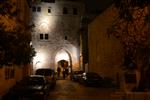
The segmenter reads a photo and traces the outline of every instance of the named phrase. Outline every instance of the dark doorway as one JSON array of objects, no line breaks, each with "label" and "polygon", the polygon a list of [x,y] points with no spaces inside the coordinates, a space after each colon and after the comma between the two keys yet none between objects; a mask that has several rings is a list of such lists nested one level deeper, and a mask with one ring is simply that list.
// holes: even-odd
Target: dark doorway
[{"label": "dark doorway", "polygon": [[60,76],[64,79],[69,75],[69,70],[68,61],[66,60],[61,60],[58,62],[58,66],[61,68],[61,72]]}]

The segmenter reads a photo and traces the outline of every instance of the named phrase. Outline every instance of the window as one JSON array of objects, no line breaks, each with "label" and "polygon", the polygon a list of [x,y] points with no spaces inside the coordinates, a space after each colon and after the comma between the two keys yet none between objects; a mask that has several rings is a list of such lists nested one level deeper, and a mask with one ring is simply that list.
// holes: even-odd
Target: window
[{"label": "window", "polygon": [[33,13],[34,12],[36,12],[36,7],[34,5],[32,8]]},{"label": "window", "polygon": [[11,66],[7,67],[5,69],[5,79],[13,79],[15,75],[15,69]]},{"label": "window", "polygon": [[67,40],[67,36],[65,36],[65,40]]},{"label": "window", "polygon": [[78,14],[77,8],[73,8],[73,14],[76,15]]},{"label": "window", "polygon": [[68,14],[68,10],[65,6],[63,9],[63,14]]},{"label": "window", "polygon": [[40,39],[43,40],[43,39],[48,40],[49,37],[48,34],[40,34]]},{"label": "window", "polygon": [[51,8],[48,8],[48,13],[51,13]]},{"label": "window", "polygon": [[40,34],[40,39],[43,39],[43,34]]},{"label": "window", "polygon": [[48,40],[48,34],[45,34],[45,39]]},{"label": "window", "polygon": [[55,3],[55,0],[41,0],[41,2],[46,2],[51,3]]},{"label": "window", "polygon": [[41,7],[37,7],[37,11],[40,12],[41,12]]}]

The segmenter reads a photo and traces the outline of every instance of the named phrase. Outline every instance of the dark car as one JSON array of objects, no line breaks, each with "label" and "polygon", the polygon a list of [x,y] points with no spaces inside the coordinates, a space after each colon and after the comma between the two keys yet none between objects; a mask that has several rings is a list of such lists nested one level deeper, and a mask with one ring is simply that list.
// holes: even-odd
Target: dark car
[{"label": "dark car", "polygon": [[84,72],[85,71],[73,71],[70,76],[70,79],[74,81],[79,81],[79,80]]},{"label": "dark car", "polygon": [[35,97],[38,96],[44,97],[44,96],[49,94],[50,88],[49,84],[47,84],[47,82],[44,76],[38,75],[32,75],[28,76],[24,78],[19,82],[10,90],[10,94],[14,96],[15,97],[19,98],[24,97],[28,97],[26,98],[30,97],[29,98],[33,96]]},{"label": "dark car", "polygon": [[102,86],[103,82],[103,77],[102,77],[98,74],[94,72],[86,72],[88,73],[83,73],[82,77],[80,79],[80,83],[85,85],[86,86]]},{"label": "dark car", "polygon": [[56,84],[56,78],[55,71],[53,69],[47,68],[40,68],[42,69],[37,69],[35,74],[38,75],[40,75],[45,76],[45,77],[49,84],[51,88],[54,88]]}]

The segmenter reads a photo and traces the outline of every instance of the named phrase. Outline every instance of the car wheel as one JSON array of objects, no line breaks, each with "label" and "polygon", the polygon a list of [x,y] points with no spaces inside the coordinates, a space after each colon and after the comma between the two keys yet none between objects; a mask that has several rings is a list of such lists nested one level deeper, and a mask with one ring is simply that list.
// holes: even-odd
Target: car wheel
[{"label": "car wheel", "polygon": [[49,92],[48,91],[44,91],[43,94],[47,96],[49,95]]},{"label": "car wheel", "polygon": [[45,99],[45,95],[42,95],[38,97],[37,100],[44,100]]}]

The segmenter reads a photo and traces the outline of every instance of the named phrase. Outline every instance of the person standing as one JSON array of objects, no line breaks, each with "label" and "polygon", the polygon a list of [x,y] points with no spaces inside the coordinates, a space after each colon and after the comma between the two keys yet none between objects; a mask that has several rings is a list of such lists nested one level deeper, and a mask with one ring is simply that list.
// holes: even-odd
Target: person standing
[{"label": "person standing", "polygon": [[65,74],[67,74],[65,72],[65,68],[64,68],[62,73],[63,75],[64,80],[66,76]]},{"label": "person standing", "polygon": [[68,67],[65,69],[65,73],[67,77],[69,75],[68,71]]},{"label": "person standing", "polygon": [[57,67],[57,71],[58,79],[60,76],[61,68],[59,67]]}]

